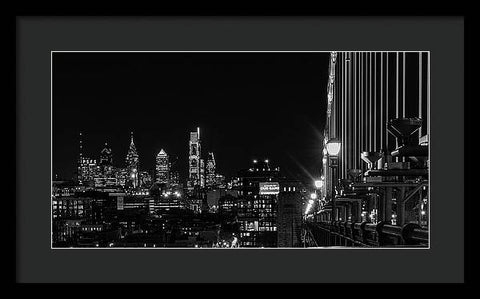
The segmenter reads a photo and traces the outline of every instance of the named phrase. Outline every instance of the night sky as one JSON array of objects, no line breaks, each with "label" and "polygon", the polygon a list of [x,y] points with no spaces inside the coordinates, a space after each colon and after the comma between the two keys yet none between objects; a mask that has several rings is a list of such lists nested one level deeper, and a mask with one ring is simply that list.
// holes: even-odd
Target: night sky
[{"label": "night sky", "polygon": [[201,127],[202,149],[205,159],[207,151],[214,151],[218,172],[229,177],[236,174],[238,170],[250,167],[252,159],[269,159],[272,166],[279,166],[284,174],[307,182],[320,175],[323,131],[325,119],[329,53],[53,53],[53,175],[63,179],[71,179],[74,175],[78,156],[79,131],[84,134],[84,155],[97,159],[105,141],[111,146],[115,165],[123,167],[130,140],[130,132],[134,131],[134,139],[140,158],[140,169],[154,171],[155,157],[162,147],[171,157],[178,157],[178,167],[182,181],[186,179],[188,171],[188,143],[190,131],[195,131],[197,126]]}]

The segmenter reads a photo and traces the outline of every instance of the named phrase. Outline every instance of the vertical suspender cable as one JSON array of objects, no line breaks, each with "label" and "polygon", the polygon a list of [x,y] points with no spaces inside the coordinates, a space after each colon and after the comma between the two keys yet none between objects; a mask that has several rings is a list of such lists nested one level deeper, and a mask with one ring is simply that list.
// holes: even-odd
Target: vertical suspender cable
[{"label": "vertical suspender cable", "polygon": [[[335,123],[336,122],[332,121],[332,129],[330,130],[330,134],[329,139],[333,138],[334,137],[336,132],[335,131],[334,125]],[[334,121],[335,117],[335,110],[334,103],[332,103],[331,108],[334,111],[330,111],[330,114]],[[342,60],[342,53],[338,53],[338,58],[337,58],[341,66]]]},{"label": "vertical suspender cable", "polygon": [[381,52],[380,61],[380,69],[381,67],[380,74],[380,146],[382,150],[384,149],[383,138],[383,122],[384,124],[383,117],[383,112],[384,114],[383,105],[383,98],[384,100],[383,93],[383,52]]},{"label": "vertical suspender cable", "polygon": [[[398,118],[399,118],[399,52],[396,52],[396,108],[395,117]],[[398,140],[396,140],[396,146],[398,149]],[[398,158],[396,158],[397,163],[398,162]]]},{"label": "vertical suspender cable", "polygon": [[349,146],[349,150],[351,158],[351,161],[350,168],[354,168],[355,159],[354,150],[354,136],[355,132],[354,119],[354,109],[352,82],[353,77],[352,74],[352,62],[353,64],[352,52],[349,52],[348,74],[349,104],[350,102],[349,115],[349,120],[350,124],[349,129],[349,141],[350,139]]},{"label": "vertical suspender cable", "polygon": [[[364,151],[363,146],[363,127],[364,123],[363,114],[363,65],[363,53],[359,53],[359,68],[358,72],[359,88],[359,148],[360,152]],[[362,169],[362,163],[360,162],[359,168]]]},{"label": "vertical suspender cable", "polygon": [[[340,73],[339,71],[340,78],[340,82],[341,82],[339,87],[341,94],[341,102],[344,109],[342,109],[342,111],[344,114],[345,104],[344,81],[344,66],[345,54],[343,51],[341,54],[340,65],[339,64]],[[343,123],[344,124],[345,119],[346,118],[342,117],[342,125]],[[346,163],[345,159],[341,162],[345,165],[346,165]],[[345,147],[342,151],[344,154],[345,156]],[[344,138],[342,141],[345,142]],[[345,125],[343,125],[341,126],[343,127]]]},{"label": "vertical suspender cable", "polygon": [[367,52],[366,55],[365,60],[366,58],[365,65],[365,104],[364,108],[365,116],[365,124],[366,122],[364,134],[365,134],[365,150],[367,151],[371,150],[369,148],[369,133],[368,135],[369,130],[369,126],[370,124],[368,111],[369,105],[369,88],[368,90],[369,84],[368,80],[369,62],[369,52]]},{"label": "vertical suspender cable", "polygon": [[372,130],[373,126],[372,122],[373,118],[372,111],[372,63],[373,65],[372,58],[372,52],[370,52],[369,55],[369,106],[368,110],[369,120],[369,131],[368,129],[369,135],[369,151],[373,151],[373,139]]},{"label": "vertical suspender cable", "polygon": [[[431,72],[430,68],[431,64],[430,52],[428,52],[427,57],[427,109],[426,114],[427,122],[425,122],[427,126],[426,135],[427,133],[428,141],[428,150],[429,148],[428,157],[428,164],[429,176],[430,174],[430,121],[430,79],[431,81],[430,76]],[[432,189],[428,188],[428,219],[427,226],[430,230],[431,217],[430,210],[431,212],[430,205],[431,202],[430,197],[430,190]],[[430,241],[430,233],[429,236],[429,244],[431,244]]]},{"label": "vertical suspender cable", "polygon": [[331,101],[331,118],[332,122],[331,133],[330,138],[334,138],[336,135],[336,129],[337,131],[336,124],[337,119],[336,110],[336,102],[333,98]]},{"label": "vertical suspender cable", "polygon": [[377,75],[376,77],[377,71],[377,52],[375,52],[374,55],[374,108],[373,106],[374,114],[374,118],[373,122],[374,126],[374,133],[373,138],[374,136],[373,143],[374,143],[373,150],[376,151],[377,149],[376,137],[377,135],[377,111],[376,107],[377,105],[376,88],[377,84],[376,86]]},{"label": "vertical suspender cable", "polygon": [[[360,150],[363,151],[365,150],[364,145],[364,132],[365,122],[363,110],[364,110],[364,71],[365,57],[365,53],[362,52],[360,57],[361,60],[360,63],[359,77],[360,83],[360,146],[361,146]],[[361,169],[363,169],[363,164],[361,164]]]},{"label": "vertical suspender cable", "polygon": [[354,163],[353,168],[357,169],[358,154],[357,145],[357,135],[358,131],[357,118],[357,81],[356,83],[357,77],[356,73],[357,67],[357,62],[356,60],[357,54],[355,51],[354,55],[353,74],[353,92],[354,100],[353,98],[354,106],[353,121],[354,127],[353,132],[354,136],[353,149]]},{"label": "vertical suspender cable", "polygon": [[350,167],[350,160],[349,147],[350,149],[349,137],[348,135],[352,133],[348,131],[349,125],[349,120],[348,116],[349,112],[349,104],[348,83],[348,52],[345,53],[344,75],[344,85],[345,99],[346,115],[345,122],[347,130],[347,132],[345,138],[345,145],[344,150],[346,154],[346,168],[349,169]]},{"label": "vertical suspender cable", "polygon": [[402,113],[402,117],[405,118],[406,116],[406,96],[405,92],[406,88],[405,76],[406,72],[406,54],[407,53],[403,52],[403,67],[402,69],[403,77],[402,81],[403,85],[403,102]]},{"label": "vertical suspender cable", "polygon": [[426,114],[427,122],[427,129],[428,139],[429,151],[428,162],[430,165],[430,133],[431,129],[430,124],[430,114],[431,110],[430,105],[431,100],[430,97],[431,75],[431,57],[430,52],[428,52],[427,57],[427,108]]},{"label": "vertical suspender cable", "polygon": [[[342,87],[344,95],[344,101],[345,111],[344,124],[345,128],[348,128],[348,93],[347,86],[348,82],[347,73],[348,56],[348,52],[345,52],[343,62],[344,62],[343,67],[343,74],[342,72],[343,83]],[[344,140],[344,145],[343,150],[345,153],[346,158],[344,162],[347,169],[348,169],[349,165],[349,155],[348,150],[349,146],[348,137],[348,129],[347,131]]]},{"label": "vertical suspender cable", "polygon": [[399,52],[396,52],[396,106],[395,117],[398,118],[399,116]]},{"label": "vertical suspender cable", "polygon": [[[418,99],[419,104],[418,109],[419,107],[419,112],[418,114],[419,118],[422,118],[422,85],[423,81],[422,74],[422,52],[419,52],[419,101]],[[422,135],[422,127],[420,127],[419,132],[419,139]]]},{"label": "vertical suspender cable", "polygon": [[346,134],[345,135],[345,145],[344,150],[347,157],[345,160],[345,164],[346,168],[350,168],[350,141],[347,135],[352,133],[347,131],[348,129],[350,121],[348,118],[348,111],[350,107],[348,89],[348,65],[349,53],[345,53],[345,64],[343,68],[343,74],[344,86],[343,86],[345,93],[345,127],[347,130]]},{"label": "vertical suspender cable", "polygon": [[388,134],[389,134],[387,129],[389,118],[389,104],[390,100],[389,87],[389,52],[387,52],[386,55],[386,97],[385,122],[385,149],[388,150],[389,146],[389,138]]},{"label": "vertical suspender cable", "polygon": [[[342,128],[342,144],[346,144],[346,115],[346,111],[347,107],[346,106],[344,96],[342,99],[342,122],[341,120]],[[346,170],[347,164],[346,157],[347,159],[347,154],[345,148],[342,151],[342,174],[344,177]],[[342,75],[342,80],[344,80],[344,68],[342,65],[341,77]],[[342,92],[343,94],[344,88],[344,82],[341,86]]]},{"label": "vertical suspender cable", "polygon": [[369,145],[370,145],[369,134],[370,118],[369,111],[369,80],[368,82],[369,76],[369,72],[368,74],[370,61],[369,58],[370,54],[368,51],[366,54],[365,75],[365,86],[366,90],[365,101],[365,122],[366,120],[365,133],[366,144],[365,146],[367,151],[369,151],[370,150]]},{"label": "vertical suspender cable", "polygon": [[329,135],[329,139],[333,138],[334,135],[335,137],[335,107],[334,109],[335,102],[330,102],[330,126]]},{"label": "vertical suspender cable", "polygon": [[[403,76],[402,82],[403,84],[403,102],[402,117],[405,118],[406,116],[406,93],[405,95],[406,87],[405,77],[406,71],[406,52],[403,52],[403,70],[402,68]],[[402,157],[402,161],[405,162],[407,158],[403,157]]]},{"label": "vertical suspender cable", "polygon": [[[344,52],[342,52],[342,60],[340,76],[341,80],[342,84],[341,82],[340,88],[342,89],[342,100],[341,102],[345,109],[345,57],[346,53]],[[346,155],[345,146],[346,146],[345,142],[345,138],[346,137],[342,136],[342,140],[343,144],[342,143],[343,148],[342,152],[345,156]],[[345,118],[342,117],[342,129],[343,129],[345,121]],[[346,162],[344,158],[342,162],[345,166],[346,164]],[[345,110],[341,111],[344,112],[344,111]]]}]

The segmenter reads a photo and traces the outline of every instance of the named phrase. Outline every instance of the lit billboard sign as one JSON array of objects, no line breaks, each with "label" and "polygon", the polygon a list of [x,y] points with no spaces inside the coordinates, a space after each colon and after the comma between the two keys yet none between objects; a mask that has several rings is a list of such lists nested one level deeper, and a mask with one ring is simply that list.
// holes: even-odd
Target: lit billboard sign
[{"label": "lit billboard sign", "polygon": [[262,195],[274,195],[279,194],[280,187],[278,182],[260,182],[259,185],[259,194]]}]

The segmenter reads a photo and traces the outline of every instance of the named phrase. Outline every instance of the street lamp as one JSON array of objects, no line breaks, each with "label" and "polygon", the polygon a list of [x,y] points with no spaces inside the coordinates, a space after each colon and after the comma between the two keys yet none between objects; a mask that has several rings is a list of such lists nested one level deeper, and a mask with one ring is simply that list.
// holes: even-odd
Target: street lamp
[{"label": "street lamp", "polygon": [[[319,190],[323,187],[323,183],[324,183],[322,179],[319,180],[315,180],[314,183],[315,188],[314,193],[311,194],[311,198],[313,199],[317,199],[319,194],[318,193],[319,191],[321,196],[322,192],[322,191]],[[320,207],[319,205],[318,207]]]},{"label": "street lamp", "polygon": [[341,143],[339,140],[335,139],[329,139],[325,146],[329,159],[329,166],[332,170],[332,185],[331,189],[332,211],[332,220],[331,218],[332,224],[336,219],[335,195],[334,191],[335,187],[335,170],[338,166],[338,155],[340,151],[341,147]]},{"label": "street lamp", "polygon": [[341,148],[341,142],[336,139],[331,139],[325,144],[327,152],[330,157],[334,156],[338,156],[339,153]]}]

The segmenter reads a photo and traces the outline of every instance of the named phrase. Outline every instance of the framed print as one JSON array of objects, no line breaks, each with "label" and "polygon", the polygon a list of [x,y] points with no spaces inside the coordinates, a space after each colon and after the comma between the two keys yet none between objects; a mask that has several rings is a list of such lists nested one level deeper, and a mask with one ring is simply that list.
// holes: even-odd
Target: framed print
[{"label": "framed print", "polygon": [[367,282],[463,282],[464,231],[463,156],[464,70],[464,23],[462,17],[386,18],[348,17],[139,17],[26,17],[17,17],[18,127],[18,251],[17,278],[19,282],[287,282],[306,283]]}]

